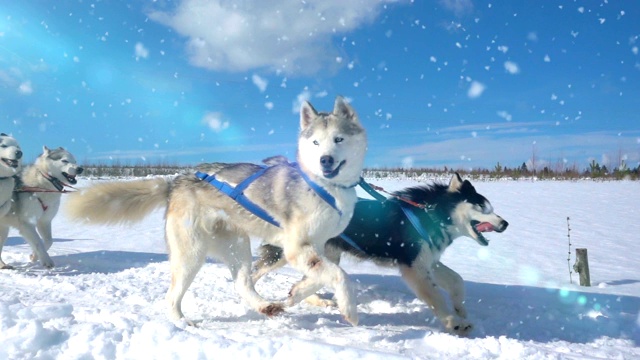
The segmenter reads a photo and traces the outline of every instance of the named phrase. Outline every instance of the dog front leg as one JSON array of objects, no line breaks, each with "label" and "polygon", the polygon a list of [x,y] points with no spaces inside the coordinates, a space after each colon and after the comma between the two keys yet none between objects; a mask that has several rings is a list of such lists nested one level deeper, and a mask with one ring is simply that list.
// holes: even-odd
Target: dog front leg
[{"label": "dog front leg", "polygon": [[18,227],[19,232],[25,240],[31,247],[33,252],[32,257],[34,261],[39,259],[42,265],[47,268],[53,268],[54,264],[52,260],[48,254],[44,246],[43,242],[37,232],[34,226],[28,223],[21,223]]},{"label": "dog front leg", "polygon": [[467,317],[467,311],[464,304],[465,297],[464,282],[461,276],[453,270],[440,262],[437,262],[432,269],[434,278],[436,284],[444,289],[450,296],[455,311],[460,317],[465,318]]},{"label": "dog front leg", "polygon": [[429,269],[425,269],[400,265],[400,271],[402,276],[418,298],[427,303],[432,309],[435,315],[443,324],[448,332],[454,333],[461,336],[466,336],[473,329],[473,325],[450,311],[443,296],[437,288],[432,275]]},{"label": "dog front leg", "polygon": [[13,269],[13,267],[3,262],[1,257],[2,251],[4,244],[7,239],[9,231],[9,227],[1,226],[0,227],[0,269]]},{"label": "dog front leg", "polygon": [[48,251],[52,245],[52,229],[51,222],[44,220],[37,222],[37,230],[39,234],[43,241],[45,249]]},{"label": "dog front leg", "polygon": [[326,258],[319,255],[312,245],[307,243],[301,244],[292,244],[284,248],[284,253],[287,260],[293,267],[304,274],[305,278],[292,287],[289,296],[289,304],[292,305],[299,302],[317,291],[323,286],[327,286],[334,289],[336,299],[338,307],[341,313],[348,322],[355,326],[358,322],[358,315],[354,296],[349,286],[348,278],[345,272],[337,265],[331,262]]}]

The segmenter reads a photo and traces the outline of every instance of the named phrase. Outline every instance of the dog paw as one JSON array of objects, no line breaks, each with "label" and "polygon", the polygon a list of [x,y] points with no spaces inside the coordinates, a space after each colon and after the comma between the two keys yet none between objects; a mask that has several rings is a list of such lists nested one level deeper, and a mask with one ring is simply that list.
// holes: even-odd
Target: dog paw
[{"label": "dog paw", "polygon": [[41,262],[42,266],[49,269],[54,268],[54,263],[51,258],[47,256],[46,258],[41,259]]},{"label": "dog paw", "polygon": [[285,311],[284,310],[284,305],[279,303],[272,303],[259,309],[259,312],[269,317],[275,316],[280,314]]},{"label": "dog paw", "polygon": [[463,319],[452,316],[448,316],[445,321],[445,327],[447,331],[451,333],[459,336],[464,337],[468,336],[473,329],[473,325],[469,322]]}]

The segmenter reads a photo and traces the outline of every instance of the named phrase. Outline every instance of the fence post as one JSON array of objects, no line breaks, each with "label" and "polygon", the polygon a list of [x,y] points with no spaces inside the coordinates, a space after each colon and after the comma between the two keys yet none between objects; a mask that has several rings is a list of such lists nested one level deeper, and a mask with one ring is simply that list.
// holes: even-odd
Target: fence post
[{"label": "fence post", "polygon": [[576,248],[576,261],[572,268],[579,274],[579,281],[581,286],[591,286],[590,279],[590,275],[588,262],[587,249],[585,248]]}]

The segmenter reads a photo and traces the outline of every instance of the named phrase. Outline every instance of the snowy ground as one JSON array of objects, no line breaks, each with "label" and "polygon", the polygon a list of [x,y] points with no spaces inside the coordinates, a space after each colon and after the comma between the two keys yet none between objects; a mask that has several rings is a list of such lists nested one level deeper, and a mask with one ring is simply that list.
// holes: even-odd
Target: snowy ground
[{"label": "snowy ground", "polygon": [[[639,216],[640,182],[562,182],[502,181],[473,183],[490,200],[498,213],[511,223],[503,234],[489,234],[491,246],[481,247],[469,239],[458,239],[442,259],[465,278],[469,316],[476,328],[468,339],[445,334],[427,306],[416,299],[394,270],[348,260],[342,262],[356,289],[361,326],[347,326],[336,310],[297,305],[282,316],[270,320],[248,309],[237,297],[227,269],[214,261],[206,263],[188,292],[182,305],[186,316],[200,321],[198,327],[185,327],[166,318],[164,298],[169,282],[169,269],[163,235],[162,211],[158,211],[134,227],[91,227],[74,225],[62,213],[54,220],[54,244],[50,252],[57,266],[51,271],[27,263],[30,250],[13,229],[2,254],[5,262],[18,266],[17,270],[0,272],[0,358],[16,359],[143,358],[287,359],[295,357],[307,359],[385,359],[402,358],[429,359],[552,359],[640,358],[640,225]],[[588,247],[593,288],[577,287],[577,275],[569,284],[567,216],[571,226],[571,266],[576,247]],[[290,287],[300,276],[288,267],[259,281],[256,289],[267,298],[284,300]],[[375,180],[390,191],[417,183],[409,180]]]}]

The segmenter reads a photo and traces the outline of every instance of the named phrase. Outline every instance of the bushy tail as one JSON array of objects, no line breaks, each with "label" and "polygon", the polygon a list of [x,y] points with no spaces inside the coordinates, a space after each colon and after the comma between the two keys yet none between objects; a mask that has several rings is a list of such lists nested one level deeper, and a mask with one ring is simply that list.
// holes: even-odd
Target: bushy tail
[{"label": "bushy tail", "polygon": [[156,178],[148,180],[117,181],[98,184],[68,195],[64,207],[67,216],[78,221],[95,224],[114,224],[138,222],[155,209],[166,205],[168,200],[170,188],[170,180],[162,178]]}]

